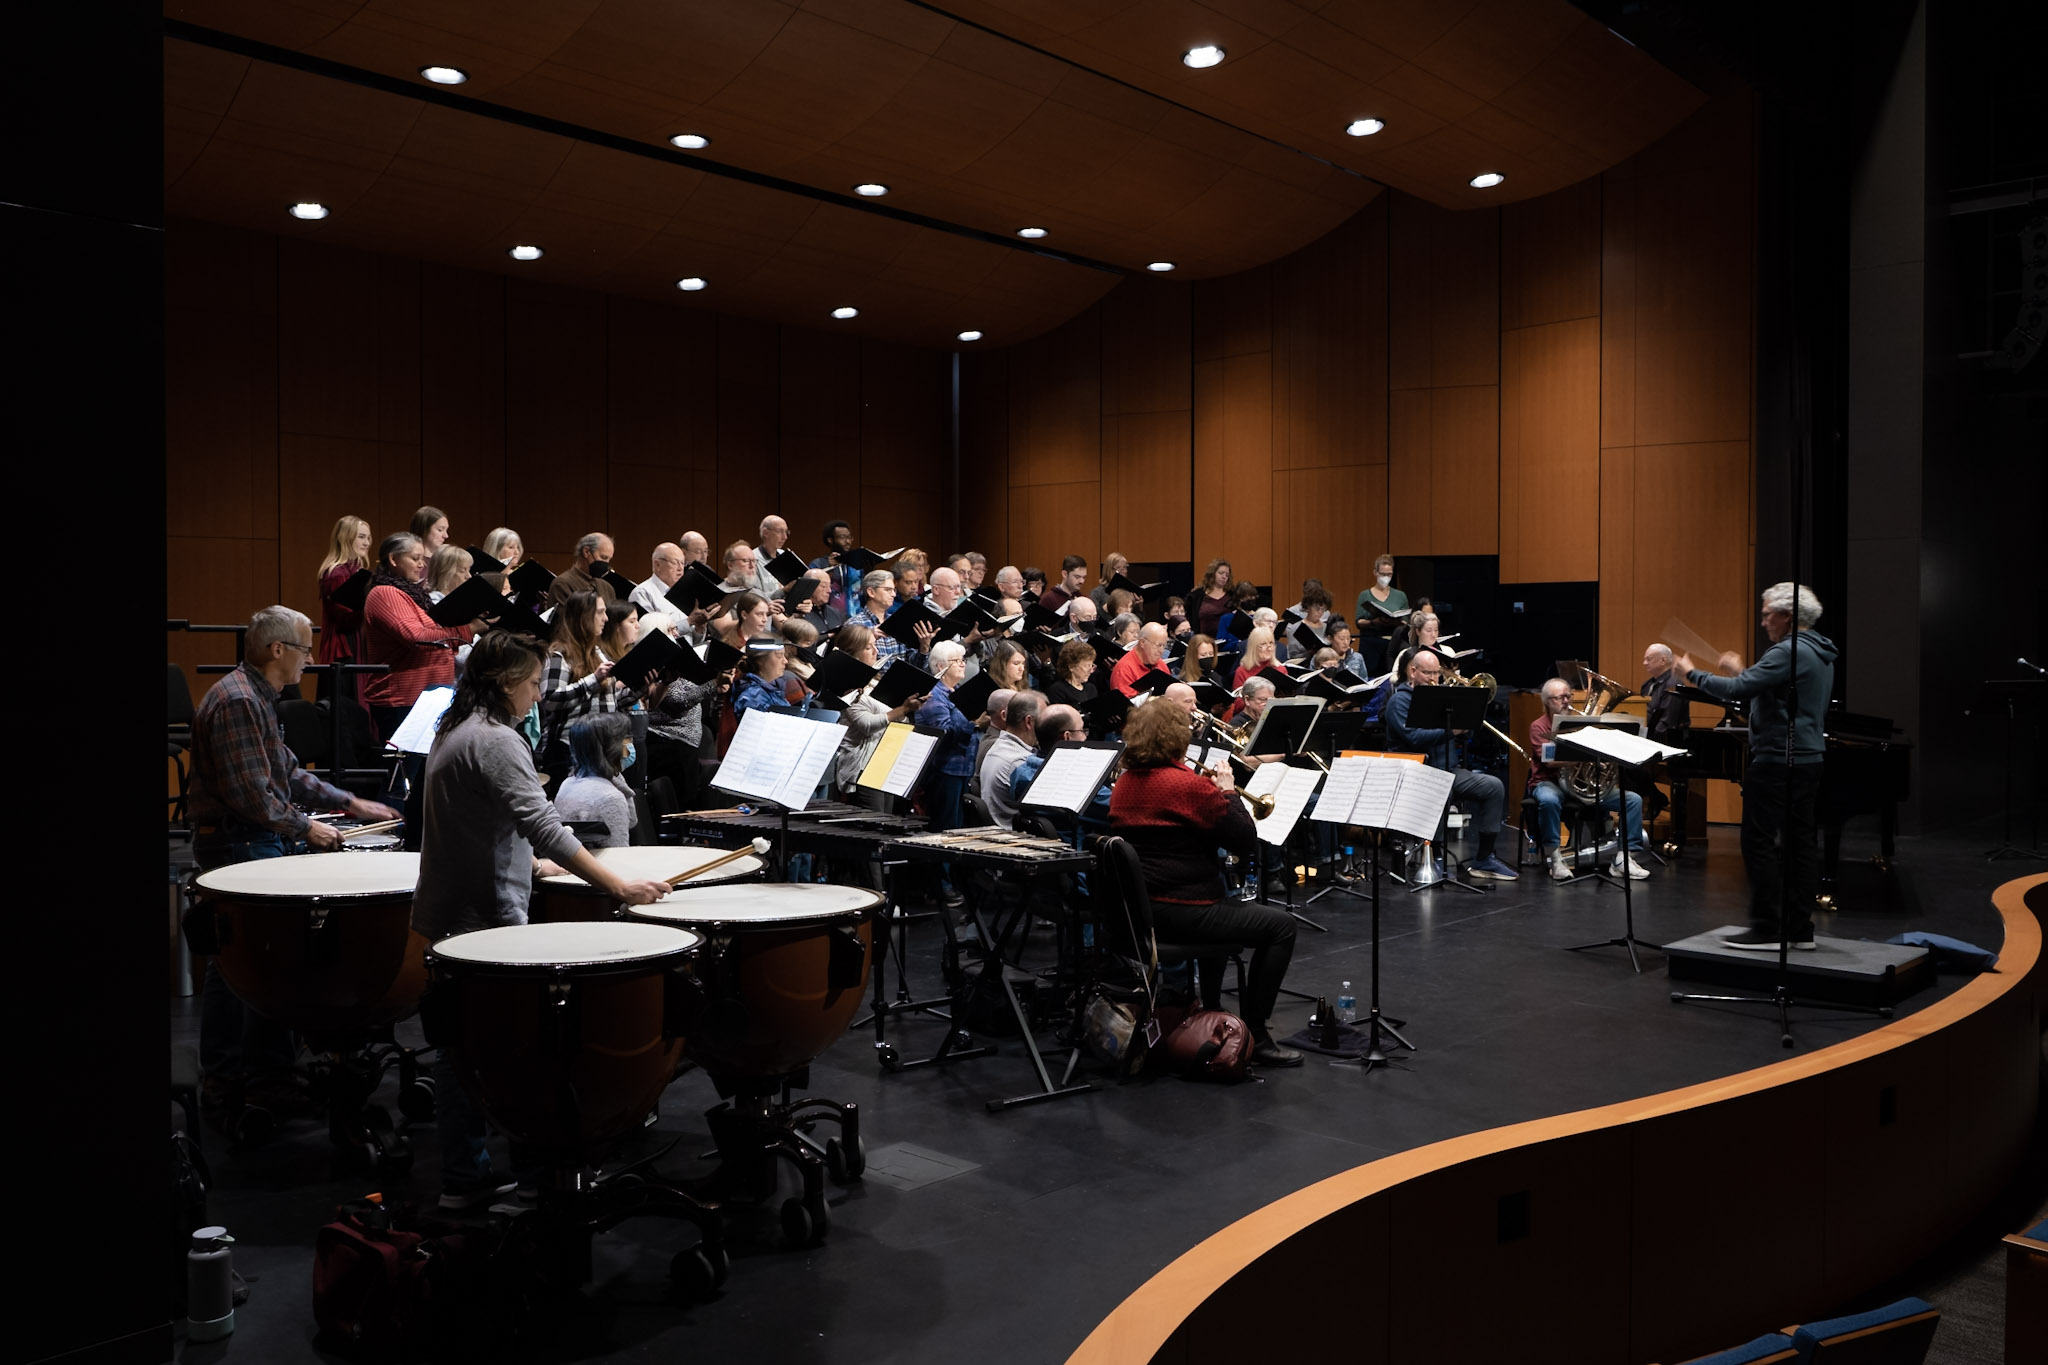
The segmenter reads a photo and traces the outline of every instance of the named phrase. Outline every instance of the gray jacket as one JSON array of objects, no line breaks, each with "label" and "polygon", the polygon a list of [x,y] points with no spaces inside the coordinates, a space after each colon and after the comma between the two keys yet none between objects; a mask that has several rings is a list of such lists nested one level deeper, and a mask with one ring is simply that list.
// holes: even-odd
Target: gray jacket
[{"label": "gray jacket", "polygon": [[1725,700],[1749,700],[1749,745],[1751,766],[1786,764],[1787,727],[1795,674],[1793,652],[1797,640],[1796,695],[1797,713],[1789,762],[1797,764],[1821,762],[1825,755],[1823,720],[1832,692],[1837,646],[1826,637],[1809,628],[1790,635],[1769,647],[1755,663],[1732,678],[1694,668],[1687,680],[1709,695]]}]

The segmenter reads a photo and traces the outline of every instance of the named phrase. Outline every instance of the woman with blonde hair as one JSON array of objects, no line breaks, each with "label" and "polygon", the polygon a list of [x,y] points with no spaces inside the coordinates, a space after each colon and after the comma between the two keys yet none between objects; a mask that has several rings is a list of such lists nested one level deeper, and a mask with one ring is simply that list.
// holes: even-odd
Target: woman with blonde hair
[{"label": "woman with blonde hair", "polygon": [[468,550],[445,543],[431,554],[428,570],[429,597],[433,602],[438,603],[470,578],[473,558]]},{"label": "woman with blonde hair", "polygon": [[[369,569],[373,536],[368,520],[352,515],[344,515],[337,520],[330,535],[330,544],[318,572],[318,593],[321,605],[321,626],[315,657],[319,665],[356,662],[360,658],[362,617],[360,607],[346,607],[334,601],[334,596],[356,573]],[[316,674],[320,697],[325,695],[327,674]],[[352,681],[344,683],[343,694],[353,696],[356,689]]]}]

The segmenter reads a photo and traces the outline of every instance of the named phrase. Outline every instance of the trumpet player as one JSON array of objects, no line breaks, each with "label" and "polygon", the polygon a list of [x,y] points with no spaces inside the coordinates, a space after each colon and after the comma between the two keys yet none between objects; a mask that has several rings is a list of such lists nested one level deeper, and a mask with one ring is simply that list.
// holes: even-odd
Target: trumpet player
[{"label": "trumpet player", "polygon": [[1218,848],[1249,857],[1259,840],[1254,820],[1234,793],[1228,773],[1197,774],[1182,763],[1189,741],[1188,717],[1177,707],[1149,703],[1133,712],[1124,730],[1123,772],[1111,790],[1110,827],[1136,850],[1160,937],[1181,944],[1218,944],[1218,956],[1198,958],[1200,990],[1206,1008],[1219,1008],[1227,945],[1242,945],[1253,949],[1238,1007],[1254,1038],[1253,1062],[1268,1067],[1301,1066],[1302,1053],[1279,1045],[1268,1026],[1295,943],[1295,921],[1282,909],[1227,898],[1217,856]]},{"label": "trumpet player", "polygon": [[[1563,679],[1553,678],[1544,683],[1541,694],[1545,712],[1530,723],[1528,735],[1530,763],[1528,789],[1537,804],[1537,844],[1554,880],[1567,881],[1574,875],[1560,848],[1563,799],[1562,774],[1554,754],[1556,720],[1567,713],[1571,699],[1570,685]],[[1617,850],[1610,871],[1636,880],[1647,879],[1650,871],[1630,855],[1643,849],[1642,800],[1638,792],[1621,790],[1618,786],[1601,794],[1600,808],[1621,813],[1627,837],[1626,850]]]},{"label": "trumpet player", "polygon": [[1470,829],[1478,835],[1478,856],[1466,867],[1470,875],[1503,881],[1516,881],[1519,875],[1496,855],[1496,846],[1504,805],[1504,784],[1495,776],[1455,768],[1452,760],[1451,731],[1439,728],[1411,729],[1407,723],[1415,687],[1440,685],[1444,669],[1438,654],[1424,647],[1408,654],[1406,681],[1396,689],[1386,709],[1389,746],[1402,751],[1422,753],[1430,765],[1453,773],[1452,800],[1471,815]]}]

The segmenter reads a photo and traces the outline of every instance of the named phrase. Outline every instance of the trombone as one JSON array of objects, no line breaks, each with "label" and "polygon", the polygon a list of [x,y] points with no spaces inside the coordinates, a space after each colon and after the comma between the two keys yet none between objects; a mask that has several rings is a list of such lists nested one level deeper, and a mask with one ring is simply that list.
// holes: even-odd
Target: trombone
[{"label": "trombone", "polygon": [[[1238,786],[1233,785],[1231,790],[1251,805],[1256,820],[1264,820],[1272,814],[1276,805],[1275,798],[1269,794],[1253,794]],[[1190,771],[1207,776],[1217,770],[1202,770],[1190,759],[1182,758]]]},{"label": "trombone", "polygon": [[[1190,723],[1191,732],[1198,730],[1206,730],[1205,744],[1213,740],[1222,742],[1233,751],[1241,754],[1248,740],[1240,738],[1232,731],[1215,723],[1213,718],[1204,714]],[[1272,814],[1276,804],[1271,794],[1253,794],[1233,784],[1232,791],[1251,805],[1256,819],[1264,820]],[[1190,771],[1198,773],[1213,773],[1216,769],[1203,770],[1192,759],[1182,758]]]}]

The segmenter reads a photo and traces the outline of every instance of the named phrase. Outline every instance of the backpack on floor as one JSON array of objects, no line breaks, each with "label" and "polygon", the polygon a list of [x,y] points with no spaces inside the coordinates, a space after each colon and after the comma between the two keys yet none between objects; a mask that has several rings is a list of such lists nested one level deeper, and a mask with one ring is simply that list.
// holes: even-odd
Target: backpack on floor
[{"label": "backpack on floor", "polygon": [[438,1315],[445,1320],[454,1318],[452,1288],[469,1249],[467,1236],[455,1232],[434,1236],[395,1225],[392,1213],[379,1199],[365,1199],[340,1205],[335,1221],[321,1228],[316,1238],[313,1292],[314,1314],[320,1331],[332,1345],[361,1359],[406,1360],[424,1357],[434,1346]]}]

